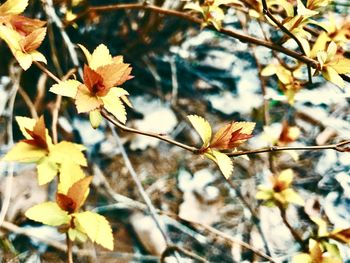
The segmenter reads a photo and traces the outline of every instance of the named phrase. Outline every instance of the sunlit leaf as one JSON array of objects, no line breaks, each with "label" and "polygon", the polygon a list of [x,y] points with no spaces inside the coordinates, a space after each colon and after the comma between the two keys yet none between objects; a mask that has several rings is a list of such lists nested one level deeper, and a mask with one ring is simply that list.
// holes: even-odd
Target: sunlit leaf
[{"label": "sunlit leaf", "polygon": [[298,205],[303,206],[305,205],[305,203],[301,196],[292,189],[290,187],[282,192],[282,194],[286,202],[291,203]]},{"label": "sunlit leaf", "polygon": [[75,102],[78,112],[78,113],[89,112],[98,108],[102,106],[103,104],[102,100],[96,96],[90,93],[89,89],[84,85],[80,85],[78,89]]},{"label": "sunlit leaf", "polygon": [[67,195],[67,193],[70,187],[76,182],[85,177],[85,175],[80,165],[72,161],[69,161],[65,160],[60,166],[59,183],[58,188],[58,192],[62,193]]},{"label": "sunlit leaf", "polygon": [[30,208],[25,212],[25,216],[32,220],[48,225],[53,226],[58,226],[69,223],[69,222],[71,218],[68,214],[68,213],[60,209],[60,207],[54,202],[44,202],[46,203],[39,204],[34,206]]},{"label": "sunlit leaf", "polygon": [[23,12],[26,8],[28,4],[28,0],[7,0],[6,2],[1,5],[0,6],[0,16],[13,15],[19,14]]},{"label": "sunlit leaf", "polygon": [[54,84],[50,89],[50,91],[56,94],[72,98],[74,98],[76,97],[78,88],[82,83],[78,81],[71,79],[69,80],[61,81],[60,83],[56,84]]},{"label": "sunlit leaf", "polygon": [[14,145],[10,151],[4,156],[2,160],[5,161],[10,161],[29,162],[35,162],[47,155],[48,152],[44,149],[41,149],[34,146],[26,143],[24,142],[18,142],[18,143]]},{"label": "sunlit leaf", "polygon": [[345,82],[344,81],[335,69],[331,67],[326,67],[326,69],[322,71],[322,74],[325,79],[333,83],[342,88],[346,87],[345,86]]},{"label": "sunlit leaf", "polygon": [[58,173],[58,167],[56,163],[52,161],[49,157],[45,157],[41,159],[40,160],[37,164],[38,180],[38,184],[41,185],[51,182]]},{"label": "sunlit leaf", "polygon": [[200,136],[203,142],[203,147],[205,147],[209,146],[210,138],[211,140],[212,132],[211,127],[207,120],[199,116],[195,115],[188,115],[187,117],[191,123],[192,125]]},{"label": "sunlit leaf", "polygon": [[93,241],[110,250],[113,250],[114,244],[112,230],[110,225],[106,219],[102,216],[98,214],[88,211],[84,212],[75,214],[75,221],[78,229],[87,234],[88,237]]},{"label": "sunlit leaf", "polygon": [[310,255],[306,253],[300,253],[302,254],[297,254],[297,255],[293,257],[292,262],[293,263],[313,263],[312,259]]},{"label": "sunlit leaf", "polygon": [[88,239],[87,235],[76,229],[69,228],[68,233],[70,240],[75,241],[75,240],[79,240],[79,241],[84,243],[85,241],[86,243],[87,237]]},{"label": "sunlit leaf", "polygon": [[82,50],[85,56],[88,63],[89,64],[91,60],[91,54],[86,47],[80,44],[77,45],[82,49]]},{"label": "sunlit leaf", "polygon": [[86,166],[87,164],[86,158],[79,148],[73,143],[65,141],[63,141],[53,146],[50,152],[50,159],[56,162],[61,164],[65,162],[70,161],[83,166]]},{"label": "sunlit leaf", "polygon": [[36,121],[35,119],[27,118],[29,117],[16,116],[15,118],[23,135],[26,139],[31,139],[32,137],[27,133],[26,129],[33,130],[34,124],[35,126]]},{"label": "sunlit leaf", "polygon": [[112,88],[106,96],[102,97],[99,97],[102,99],[104,106],[105,109],[117,118],[120,122],[125,123],[127,118],[126,117],[126,113],[125,108],[120,98],[121,96],[129,94],[123,89],[119,88]]},{"label": "sunlit leaf", "polygon": [[112,57],[108,49],[104,44],[100,44],[100,45],[96,47],[91,56],[91,58],[89,62],[89,65],[91,69],[95,70],[99,67],[109,64],[112,62]]},{"label": "sunlit leaf", "polygon": [[103,119],[101,114],[99,110],[94,110],[89,112],[89,118],[91,125],[94,129],[98,128]]},{"label": "sunlit leaf", "polygon": [[[212,150],[211,153],[214,157],[215,158],[214,160],[218,166],[220,170],[227,180],[230,176],[231,176],[233,171],[233,167],[232,160],[225,154],[215,150]],[[207,153],[206,156],[208,155]]]}]

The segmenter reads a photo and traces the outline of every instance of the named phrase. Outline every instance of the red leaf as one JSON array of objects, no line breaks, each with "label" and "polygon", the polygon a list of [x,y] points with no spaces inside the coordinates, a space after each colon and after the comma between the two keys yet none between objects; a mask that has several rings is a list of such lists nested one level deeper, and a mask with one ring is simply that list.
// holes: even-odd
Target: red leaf
[{"label": "red leaf", "polygon": [[98,96],[103,96],[107,94],[109,90],[109,88],[105,86],[102,76],[98,73],[90,68],[89,66],[85,65],[84,66],[84,74],[83,79],[84,77],[84,83],[91,93]]},{"label": "red leaf", "polygon": [[62,210],[66,211],[70,214],[74,212],[75,211],[77,206],[75,201],[70,197],[66,195],[59,193],[57,193],[56,196],[56,201],[58,205]]},{"label": "red leaf", "polygon": [[26,128],[26,132],[33,138],[31,139],[27,139],[23,140],[23,142],[40,148],[47,149],[48,149],[48,145],[46,141],[46,129],[44,119],[42,115],[38,120],[33,128],[33,131],[30,130]]}]

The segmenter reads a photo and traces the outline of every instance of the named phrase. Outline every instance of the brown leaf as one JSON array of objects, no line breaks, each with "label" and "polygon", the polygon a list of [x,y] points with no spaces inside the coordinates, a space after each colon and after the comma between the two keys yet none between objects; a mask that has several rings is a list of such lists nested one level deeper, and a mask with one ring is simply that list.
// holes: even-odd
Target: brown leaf
[{"label": "brown leaf", "polygon": [[35,50],[40,46],[44,39],[46,34],[46,27],[44,28],[39,28],[33,31],[23,39],[20,42],[21,48],[22,46],[23,51],[28,52]]},{"label": "brown leaf", "polygon": [[84,65],[84,74],[83,79],[84,77],[84,83],[89,90],[93,95],[104,96],[101,94],[107,94],[109,89],[105,86],[104,81],[101,75],[86,65]]},{"label": "brown leaf", "polygon": [[48,145],[46,141],[46,129],[44,119],[42,115],[38,120],[33,128],[33,131],[30,130],[26,128],[26,132],[33,138],[31,139],[26,139],[22,141],[24,142],[31,145],[36,146],[40,148],[48,149]]},{"label": "brown leaf", "polygon": [[75,211],[78,211],[80,207],[84,204],[89,188],[89,186],[92,180],[92,176],[87,176],[89,177],[85,177],[76,182],[70,187],[68,191],[67,196],[72,199],[75,203],[76,204]]},{"label": "brown leaf", "polygon": [[345,243],[349,243],[350,241],[350,228],[348,228],[336,232],[332,232],[329,237],[340,242]]},{"label": "brown leaf", "polygon": [[220,149],[231,149],[238,146],[240,144],[244,141],[252,137],[252,135],[243,133],[241,132],[243,128],[243,127],[236,122],[232,122],[232,123],[226,125],[220,129],[218,131],[214,136],[211,142],[209,147],[211,148]]},{"label": "brown leaf", "polygon": [[74,212],[76,210],[77,206],[76,202],[70,197],[66,195],[59,193],[57,193],[56,196],[56,202],[61,209],[68,212],[70,214]]},{"label": "brown leaf", "polygon": [[13,28],[19,33],[24,36],[26,36],[28,35],[35,30],[44,26],[46,23],[47,22],[36,19],[32,19],[24,16],[18,15],[12,15],[11,18],[10,22]]},{"label": "brown leaf", "polygon": [[112,63],[114,64],[109,64],[98,68],[97,71],[102,77],[103,79],[104,85],[109,88],[120,85],[127,81],[129,76],[131,72],[131,67],[130,69],[129,64],[119,63]]}]

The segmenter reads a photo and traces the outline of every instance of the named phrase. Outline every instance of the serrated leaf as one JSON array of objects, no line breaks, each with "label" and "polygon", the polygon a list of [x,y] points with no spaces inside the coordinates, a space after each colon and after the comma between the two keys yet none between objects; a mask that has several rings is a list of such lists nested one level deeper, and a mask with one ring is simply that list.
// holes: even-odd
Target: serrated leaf
[{"label": "serrated leaf", "polygon": [[78,89],[75,102],[78,112],[78,113],[89,112],[98,108],[102,106],[103,104],[102,100],[96,96],[90,93],[89,89],[84,85],[82,85],[78,87]]},{"label": "serrated leaf", "polygon": [[4,161],[9,161],[30,162],[35,162],[47,155],[47,151],[45,149],[41,149],[34,146],[26,143],[24,142],[18,142],[17,144],[13,146],[11,150],[1,159]]},{"label": "serrated leaf", "polygon": [[78,81],[71,79],[69,80],[61,81],[61,82],[52,86],[49,91],[59,95],[68,97],[73,98],[75,98],[77,94],[78,88],[82,83]]},{"label": "serrated leaf", "polygon": [[117,118],[120,122],[125,123],[127,119],[126,117],[126,113],[125,108],[120,98],[120,97],[124,95],[128,95],[128,94],[124,89],[118,88],[112,88],[106,96],[99,98],[103,101],[104,107],[105,109]]},{"label": "serrated leaf", "polygon": [[79,209],[84,203],[87,197],[88,196],[90,183],[92,182],[92,176],[90,176],[81,179],[73,184],[69,189],[67,195],[69,197],[74,201],[76,205],[75,210],[76,211],[80,210]]},{"label": "serrated leaf", "polygon": [[71,161],[64,161],[60,166],[59,183],[58,188],[58,192],[62,193],[66,195],[70,187],[76,182],[85,177],[85,175],[79,164],[77,164]]},{"label": "serrated leaf", "polygon": [[110,250],[113,250],[114,244],[112,230],[110,225],[106,219],[102,216],[98,214],[88,211],[84,212],[75,214],[75,220],[77,227],[77,229],[84,233],[86,233],[89,238],[93,241]]},{"label": "serrated leaf", "polygon": [[208,121],[201,117],[196,115],[188,115],[187,117],[191,123],[192,125],[200,136],[202,140],[203,144],[202,148],[209,146],[209,144],[212,134],[212,130],[210,125],[208,122]]},{"label": "serrated leaf", "polygon": [[46,203],[39,204],[34,206],[30,208],[25,212],[25,216],[32,220],[48,225],[53,226],[58,226],[69,223],[71,218],[68,214],[68,213],[60,209],[58,205],[54,202],[44,202]]},{"label": "serrated leaf", "polygon": [[43,185],[47,183],[51,182],[58,173],[58,168],[57,164],[52,161],[49,157],[45,157],[41,159],[40,160],[37,164],[38,182],[39,185]]},{"label": "serrated leaf", "polygon": [[56,202],[60,208],[64,211],[65,211],[69,214],[70,214],[77,210],[76,209],[77,206],[75,201],[71,198],[63,194],[59,193],[57,193],[56,196]]},{"label": "serrated leaf", "polygon": [[233,171],[233,167],[232,160],[225,154],[218,151],[212,150],[211,153],[215,158],[217,164],[220,170],[227,180],[230,176],[231,176]]},{"label": "serrated leaf", "polygon": [[6,2],[1,5],[0,6],[0,16],[13,15],[17,15],[23,12],[26,8],[28,4],[28,0],[7,0]]},{"label": "serrated leaf", "polygon": [[89,62],[89,65],[91,69],[96,70],[100,67],[111,63],[112,61],[112,57],[108,49],[104,44],[100,44],[100,45],[96,47],[91,56],[91,58]]},{"label": "serrated leaf", "polygon": [[43,28],[38,28],[34,30],[28,35],[25,38],[21,39],[20,44],[22,48],[26,53],[30,53],[31,51],[36,50],[40,46],[44,39],[46,35],[46,27],[41,27]]},{"label": "serrated leaf", "polygon": [[113,63],[98,68],[97,72],[103,77],[103,82],[106,87],[109,87],[118,86],[124,83],[128,79],[131,72],[131,67],[130,69],[129,64],[121,63]]},{"label": "serrated leaf", "polygon": [[55,162],[60,164],[71,161],[82,166],[87,166],[87,162],[85,156],[77,146],[76,144],[70,142],[64,141],[63,141],[51,147],[50,155],[50,159]]},{"label": "serrated leaf", "polygon": [[225,150],[234,148],[253,136],[251,134],[255,126],[255,123],[249,122],[233,122],[226,125],[219,129],[214,136],[210,143],[210,148],[221,149]]}]

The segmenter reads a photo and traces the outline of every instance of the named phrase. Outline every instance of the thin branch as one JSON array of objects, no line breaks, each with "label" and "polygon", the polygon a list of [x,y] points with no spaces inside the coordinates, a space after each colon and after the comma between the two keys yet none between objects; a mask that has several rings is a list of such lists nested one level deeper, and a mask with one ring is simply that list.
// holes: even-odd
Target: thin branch
[{"label": "thin branch", "polygon": [[[97,6],[88,8],[82,13],[78,14],[76,18],[66,23],[66,25],[70,25],[74,23],[88,14],[91,13],[107,12],[121,10],[147,10],[168,16],[172,16],[177,17],[198,25],[203,25],[203,20],[193,16],[186,12],[167,9],[162,8],[154,5],[146,4],[115,4],[113,5]],[[314,68],[319,68],[319,63],[317,61],[297,52],[283,47],[274,43],[256,38],[251,36],[242,34],[233,30],[223,28],[219,30],[215,29],[216,28],[210,25],[207,28],[211,30],[217,31],[228,36],[235,38],[241,41],[266,47],[273,50],[283,53],[309,65]]]},{"label": "thin branch", "polygon": [[21,96],[22,97],[24,102],[27,106],[30,111],[32,118],[37,119],[38,117],[37,111],[36,110],[34,104],[25,90],[21,87],[19,87],[18,92]]},{"label": "thin branch", "polygon": [[69,237],[68,233],[66,233],[66,241],[67,257],[67,262],[69,263],[73,263],[73,259],[72,246],[72,242]]},{"label": "thin branch", "polygon": [[193,259],[197,261],[195,262],[209,263],[209,261],[208,261],[202,257],[201,257],[194,253],[181,247],[174,245],[169,245],[163,253],[162,253],[160,262],[163,263],[167,262],[166,261],[165,258],[176,251],[181,253],[188,257]]},{"label": "thin branch", "polygon": [[116,139],[118,145],[125,163],[125,165],[132,177],[140,193],[142,198],[145,202],[147,206],[151,216],[157,226],[157,227],[161,233],[167,245],[168,246],[171,242],[164,229],[164,225],[161,222],[156,211],[155,207],[154,207],[150,198],[143,187],[141,181],[140,181],[136,172],[133,167],[129,158],[122,144],[118,134],[116,132],[110,121],[109,123],[110,127],[113,134]]},{"label": "thin branch", "polygon": [[281,205],[280,204],[276,206],[279,208],[282,220],[286,227],[288,228],[296,242],[298,242],[298,243],[303,250],[304,250],[305,246],[304,242],[300,235],[296,231],[290,224],[287,219],[286,213],[286,209]]},{"label": "thin branch", "polygon": [[[304,56],[307,56],[303,46],[299,39],[290,31],[281,23],[273,16],[269,10],[266,0],[262,0],[263,10],[264,14],[274,22],[281,30],[282,31],[296,42],[300,50]],[[307,64],[308,72],[309,82],[312,83],[312,80],[311,67],[309,63],[305,63]]]},{"label": "thin branch", "polygon": [[111,123],[115,126],[119,128],[124,131],[138,134],[150,137],[156,138],[158,139],[174,145],[189,151],[193,153],[197,153],[198,149],[194,147],[184,144],[169,138],[164,135],[152,132],[147,132],[128,127],[119,122],[110,116],[106,110],[102,108],[101,112],[102,116]]},{"label": "thin branch", "polygon": [[242,151],[235,152],[229,153],[226,155],[233,157],[244,155],[248,155],[261,153],[265,153],[283,151],[292,151],[290,150],[299,151],[306,151],[327,150],[334,150],[340,152],[346,152],[350,151],[350,147],[343,147],[347,144],[350,144],[350,140],[347,140],[336,144],[332,144],[319,146],[280,146],[282,147],[276,146],[266,147],[261,149]]}]

